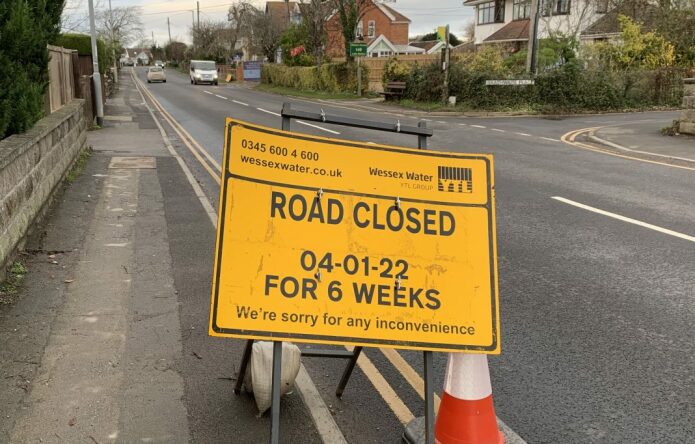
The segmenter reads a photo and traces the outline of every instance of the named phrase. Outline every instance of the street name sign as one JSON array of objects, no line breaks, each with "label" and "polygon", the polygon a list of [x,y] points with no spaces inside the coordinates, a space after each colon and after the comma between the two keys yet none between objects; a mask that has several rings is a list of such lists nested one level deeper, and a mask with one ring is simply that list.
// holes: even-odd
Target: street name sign
[{"label": "street name sign", "polygon": [[495,354],[500,352],[494,203],[493,156],[408,149],[331,139],[276,130],[228,118],[226,125],[216,250],[211,302],[210,335],[240,338],[374,346],[443,351],[462,351]]},{"label": "street name sign", "polygon": [[515,86],[534,85],[535,81],[531,79],[506,79],[504,80],[486,80],[486,86]]},{"label": "street name sign", "polygon": [[367,49],[368,47],[366,43],[350,43],[349,52],[350,50],[350,56],[353,57],[359,57],[366,56],[367,54]]}]

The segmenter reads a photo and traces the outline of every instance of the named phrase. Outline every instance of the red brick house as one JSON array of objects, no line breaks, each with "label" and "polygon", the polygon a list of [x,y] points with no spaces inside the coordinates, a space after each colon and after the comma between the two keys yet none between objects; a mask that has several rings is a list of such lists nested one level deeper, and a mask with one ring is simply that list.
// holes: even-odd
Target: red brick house
[{"label": "red brick house", "polygon": [[[410,20],[406,17],[392,8],[382,3],[375,3],[369,0],[364,7],[357,26],[355,38],[362,36],[364,42],[369,45],[368,50],[370,56],[388,56],[398,54],[424,53],[424,50],[410,46],[408,37]],[[338,12],[336,11],[326,20],[326,31],[327,35],[326,54],[331,57],[345,57],[345,45]]]}]

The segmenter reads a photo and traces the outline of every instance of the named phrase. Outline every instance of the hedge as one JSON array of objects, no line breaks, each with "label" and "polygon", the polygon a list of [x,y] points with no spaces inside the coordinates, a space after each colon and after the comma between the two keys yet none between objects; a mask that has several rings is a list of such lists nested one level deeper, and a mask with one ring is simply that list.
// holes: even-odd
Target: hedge
[{"label": "hedge", "polygon": [[[472,71],[462,63],[451,64],[450,79],[450,95],[457,97],[457,102],[463,107],[473,109],[510,109],[522,107],[534,109],[543,112],[568,112],[589,110],[604,111],[652,107],[676,107],[680,105],[683,90],[682,81],[684,71],[677,68],[666,68],[652,71],[642,70],[619,73],[583,69],[573,62],[537,75],[534,86],[485,86],[485,80],[502,78],[499,73]],[[414,65],[407,78],[404,98],[425,102],[441,102],[443,77],[439,64]]]},{"label": "hedge", "polygon": [[48,57],[47,44],[55,39],[59,32],[63,0],[1,0],[0,5],[0,139],[25,131],[44,115],[44,95],[48,82]]},{"label": "hedge", "polygon": [[[77,50],[79,55],[92,55],[91,40],[90,35],[82,34],[62,34],[52,43],[57,46],[61,46],[67,49]],[[97,48],[99,67],[100,73],[105,73],[106,68],[112,65],[113,61],[111,55],[107,53],[104,41],[100,39],[97,39]]]},{"label": "hedge", "polygon": [[[355,92],[357,88],[357,76],[355,65],[342,63],[327,63],[322,65],[320,69],[316,66],[306,67],[292,67],[280,64],[269,64],[263,64],[261,79],[262,83],[311,91],[323,91],[332,93],[349,92]],[[367,88],[368,82],[368,69],[363,64],[362,68],[363,90]]]}]

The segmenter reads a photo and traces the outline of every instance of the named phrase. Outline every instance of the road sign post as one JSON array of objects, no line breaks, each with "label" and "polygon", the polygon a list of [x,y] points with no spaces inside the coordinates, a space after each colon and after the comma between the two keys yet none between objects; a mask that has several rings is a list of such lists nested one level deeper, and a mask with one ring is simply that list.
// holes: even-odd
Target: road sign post
[{"label": "road sign post", "polygon": [[[217,245],[211,307],[210,335],[250,339],[243,356],[247,362],[252,339],[285,340],[355,346],[354,352],[319,351],[302,356],[350,357],[336,394],[341,394],[363,346],[377,345],[425,350],[426,381],[431,379],[431,350],[499,353],[492,160],[490,156],[421,151],[320,138],[285,132],[228,119],[226,132]],[[424,148],[431,132],[422,121],[417,127],[373,121],[291,109],[287,103],[283,108],[283,129],[288,130],[291,118],[417,135],[419,147]],[[427,431],[433,431],[433,396],[426,395]]]},{"label": "road sign post", "polygon": [[367,43],[353,42],[350,45],[350,56],[357,59],[357,95],[360,96],[362,95],[362,75],[361,68],[360,64],[361,58],[367,55]]}]

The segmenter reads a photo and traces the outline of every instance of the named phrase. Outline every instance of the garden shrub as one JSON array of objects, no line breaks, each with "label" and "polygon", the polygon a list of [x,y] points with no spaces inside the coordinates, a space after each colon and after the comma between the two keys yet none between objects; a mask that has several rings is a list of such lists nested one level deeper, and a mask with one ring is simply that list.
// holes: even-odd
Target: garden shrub
[{"label": "garden shrub", "polygon": [[400,61],[395,57],[389,59],[385,65],[382,76],[382,82],[384,85],[390,82],[402,82],[407,81],[411,68],[409,64]]},{"label": "garden shrub", "polygon": [[[277,64],[263,64],[261,79],[262,83],[311,91],[323,91],[332,93],[349,92],[356,92],[357,82],[355,65],[343,63],[323,63],[320,68],[315,66],[307,67],[294,67]],[[361,66],[364,89],[368,83],[368,71],[366,66]]]}]

